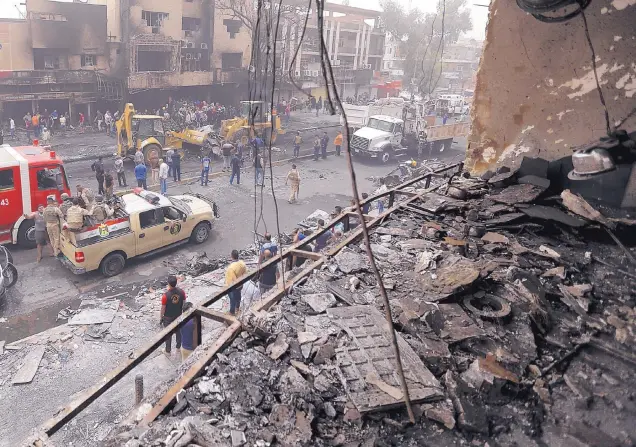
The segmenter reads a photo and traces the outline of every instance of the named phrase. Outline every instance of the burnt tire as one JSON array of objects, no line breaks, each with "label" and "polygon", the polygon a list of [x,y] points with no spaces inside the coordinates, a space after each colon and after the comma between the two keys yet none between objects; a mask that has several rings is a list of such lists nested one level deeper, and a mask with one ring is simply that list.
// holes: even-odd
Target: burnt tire
[{"label": "burnt tire", "polygon": [[100,272],[106,277],[110,277],[115,276],[121,273],[125,266],[126,260],[124,256],[120,253],[111,253],[105,257],[102,261],[100,265]]},{"label": "burnt tire", "polygon": [[22,247],[31,249],[37,247],[35,236],[35,224],[34,220],[30,219],[25,219],[20,226],[18,232],[18,244]]},{"label": "burnt tire", "polygon": [[202,243],[206,242],[209,237],[210,233],[210,227],[206,222],[201,222],[195,227],[192,233],[190,238],[191,242],[198,244],[202,244]]}]

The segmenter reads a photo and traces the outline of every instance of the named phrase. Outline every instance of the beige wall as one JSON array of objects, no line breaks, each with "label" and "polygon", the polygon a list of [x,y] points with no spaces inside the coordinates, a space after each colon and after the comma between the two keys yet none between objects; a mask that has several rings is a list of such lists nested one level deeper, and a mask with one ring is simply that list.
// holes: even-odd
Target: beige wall
[{"label": "beige wall", "polygon": [[[561,24],[546,24],[521,11],[513,0],[494,0],[491,5],[485,45],[478,73],[472,113],[473,123],[466,163],[477,173],[498,165],[516,165],[524,155],[555,159],[571,154],[571,148],[605,135],[605,121],[594,79],[591,63],[591,55],[580,16]],[[633,0],[595,0],[585,11],[597,57],[598,74],[612,123],[621,120],[636,106],[636,5]],[[633,129],[636,125],[635,115],[623,127]]]},{"label": "beige wall", "polygon": [[252,48],[252,40],[251,31],[244,26],[241,26],[240,30],[232,40],[225,25],[223,24],[223,20],[231,17],[221,14],[217,9],[215,12],[212,66],[216,68],[221,68],[222,53],[232,53],[243,52],[243,68],[247,67],[250,63]]},{"label": "beige wall", "polygon": [[0,41],[2,44],[2,50],[0,50],[0,71],[23,70],[33,70],[34,60],[31,46],[30,29],[27,20],[12,20],[6,19],[0,21]]}]

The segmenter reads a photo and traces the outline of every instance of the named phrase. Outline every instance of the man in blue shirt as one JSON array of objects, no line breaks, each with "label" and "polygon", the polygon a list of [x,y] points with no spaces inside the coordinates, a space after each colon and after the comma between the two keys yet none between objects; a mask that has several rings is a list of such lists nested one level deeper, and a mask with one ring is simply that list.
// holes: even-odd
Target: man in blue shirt
[{"label": "man in blue shirt", "polygon": [[261,262],[264,257],[264,251],[269,250],[272,256],[276,256],[278,251],[278,247],[276,243],[272,242],[272,238],[271,234],[267,233],[264,234],[265,241],[262,245],[260,251],[260,256]]},{"label": "man in blue shirt", "polygon": [[[197,332],[198,332],[194,318],[192,318],[180,328],[181,336],[181,356],[183,361],[192,353],[194,349],[198,346],[199,342],[197,339]],[[193,304],[186,301],[183,305],[183,313],[188,311],[192,308]]]},{"label": "man in blue shirt", "polygon": [[147,185],[146,181],[147,175],[147,169],[144,163],[139,163],[135,168],[135,176],[137,180],[138,187],[143,187],[141,188],[147,189]]},{"label": "man in blue shirt", "polygon": [[205,155],[202,160],[201,182],[201,186],[204,186],[204,182],[205,182],[205,186],[208,186],[209,175],[211,160],[209,156]]}]

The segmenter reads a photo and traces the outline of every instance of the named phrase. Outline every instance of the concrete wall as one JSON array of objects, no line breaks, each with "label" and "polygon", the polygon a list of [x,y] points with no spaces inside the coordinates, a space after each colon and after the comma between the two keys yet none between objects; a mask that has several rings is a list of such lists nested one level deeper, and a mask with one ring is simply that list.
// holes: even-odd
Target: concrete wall
[{"label": "concrete wall", "polygon": [[242,64],[243,68],[247,67],[250,63],[252,50],[252,39],[251,32],[243,25],[233,39],[231,38],[226,27],[223,23],[223,20],[231,18],[229,15],[223,15],[219,9],[215,10],[214,25],[214,37],[212,61],[212,66],[216,68],[221,68],[222,56],[223,53],[234,53],[243,52]]},{"label": "concrete wall", "polygon": [[[555,159],[572,154],[571,148],[605,135],[605,121],[592,71],[591,54],[585,35],[582,16],[560,24],[546,24],[521,11],[513,0],[494,0],[491,5],[485,45],[478,73],[472,115],[473,122],[466,164],[478,173],[501,164],[513,166],[525,155]],[[609,111],[611,124],[624,118],[636,105],[636,0],[595,0],[585,11],[597,58],[598,75]],[[622,128],[635,130],[636,116],[632,116]]]},{"label": "concrete wall", "polygon": [[0,51],[0,71],[27,70],[33,70],[34,64],[30,33],[30,27],[28,21],[21,20],[4,19],[0,21],[0,43],[2,43],[2,48]]}]

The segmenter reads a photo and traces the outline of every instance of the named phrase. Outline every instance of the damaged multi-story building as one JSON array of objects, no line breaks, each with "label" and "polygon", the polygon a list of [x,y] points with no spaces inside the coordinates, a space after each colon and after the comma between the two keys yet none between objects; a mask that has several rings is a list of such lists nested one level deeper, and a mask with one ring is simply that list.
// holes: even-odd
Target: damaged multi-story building
[{"label": "damaged multi-story building", "polygon": [[0,19],[0,112],[4,111],[0,118],[11,116],[16,120],[27,112],[54,110],[70,112],[72,120],[80,111],[92,118],[99,108],[118,108],[124,100],[147,107],[156,107],[158,100],[167,102],[170,96],[182,97],[189,96],[217,102],[235,101],[239,86],[247,83],[251,48],[251,32],[240,22],[216,10],[214,0],[91,0],[68,2],[49,0],[28,0],[25,4],[25,12],[21,19]]}]

